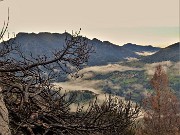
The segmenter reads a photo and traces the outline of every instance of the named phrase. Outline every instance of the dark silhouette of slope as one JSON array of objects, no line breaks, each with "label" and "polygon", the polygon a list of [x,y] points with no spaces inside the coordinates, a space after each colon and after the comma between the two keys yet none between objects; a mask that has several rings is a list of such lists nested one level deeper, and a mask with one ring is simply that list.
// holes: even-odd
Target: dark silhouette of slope
[{"label": "dark silhouette of slope", "polygon": [[96,52],[90,59],[91,66],[92,65],[103,65],[114,62],[118,62],[122,60],[124,60],[124,58],[131,57],[139,58],[138,57],[140,56],[135,53],[131,51],[126,49],[121,46],[116,45],[111,43],[107,41],[105,41],[103,42],[97,39],[94,39],[89,42],[94,46]]},{"label": "dark silhouette of slope", "polygon": [[175,43],[167,47],[162,49],[156,53],[150,56],[144,57],[141,61],[148,63],[158,62],[165,61],[173,61],[175,62],[180,61],[180,48],[179,50],[180,43],[178,42],[176,43]]},{"label": "dark silhouette of slope", "polygon": [[157,47],[154,47],[150,45],[147,46],[143,46],[130,43],[126,43],[128,44],[123,45],[123,48],[136,52],[146,51],[151,52],[159,51],[161,48]]},{"label": "dark silhouette of slope", "polygon": [[[39,34],[31,33],[21,33],[17,34],[15,38],[9,40],[10,44],[13,40],[15,44],[19,44],[20,46],[21,51],[28,57],[30,54],[31,51],[34,57],[41,55],[45,55],[48,57],[52,57],[52,52],[53,52],[57,49],[62,49],[65,44],[65,40],[66,36],[72,36],[68,33],[59,34],[57,33],[50,33],[45,32],[41,33],[37,33]],[[138,55],[133,52],[123,48],[124,47],[118,46],[107,41],[105,41],[103,42],[97,39],[92,39],[94,40],[87,39],[89,44],[92,45],[95,50],[96,53],[91,54],[88,65],[89,64],[90,66],[95,65],[103,65],[114,62],[118,62],[122,60],[127,57],[139,57]],[[17,57],[15,56],[14,56],[12,57]]]},{"label": "dark silhouette of slope", "polygon": [[[62,49],[65,44],[65,40],[66,36],[71,36],[70,34],[66,32],[62,34],[57,33],[53,33],[43,32],[38,34],[32,33],[18,33],[14,39],[10,39],[9,41],[10,43],[14,41],[15,44],[19,44],[20,46],[21,51],[25,54],[26,57],[29,57],[31,52],[34,58],[40,55],[45,55],[48,57],[52,57],[52,52],[53,52],[58,49]],[[140,58],[140,56],[134,52],[139,51],[158,51],[159,49],[160,48],[149,46],[143,46],[132,44],[127,44],[123,46],[119,46],[109,42],[110,41],[101,41],[95,38],[91,40],[87,38],[89,44],[93,46],[95,53],[91,54],[88,65],[90,66],[99,65],[105,65],[109,63],[112,63],[121,61],[128,57]],[[13,57],[17,57],[15,56],[13,55]]]}]

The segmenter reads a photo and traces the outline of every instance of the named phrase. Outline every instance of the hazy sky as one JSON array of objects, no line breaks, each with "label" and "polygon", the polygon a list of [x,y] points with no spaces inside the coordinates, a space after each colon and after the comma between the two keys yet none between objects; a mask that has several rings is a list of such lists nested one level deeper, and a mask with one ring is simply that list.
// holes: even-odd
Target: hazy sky
[{"label": "hazy sky", "polygon": [[90,38],[97,38],[101,40],[108,40],[113,43],[120,45],[131,42],[136,44],[160,46],[164,47],[175,42],[179,41],[179,0],[5,0],[2,2],[0,2],[0,26],[2,26],[4,20],[7,20],[7,12],[8,6],[10,9],[10,19],[9,32],[16,32],[14,33],[23,32],[52,32],[63,33],[65,30],[71,33],[72,30],[76,31],[82,28],[81,34]]}]

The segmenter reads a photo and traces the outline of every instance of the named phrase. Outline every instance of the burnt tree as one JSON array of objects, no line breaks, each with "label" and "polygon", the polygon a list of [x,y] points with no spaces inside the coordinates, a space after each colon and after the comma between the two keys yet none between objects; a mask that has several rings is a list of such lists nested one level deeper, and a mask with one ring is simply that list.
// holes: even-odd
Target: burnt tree
[{"label": "burnt tree", "polygon": [[[133,134],[133,127],[140,111],[140,106],[132,104],[131,100],[125,101],[109,96],[101,105],[96,100],[90,103],[87,110],[83,110],[83,106],[79,106],[76,112],[70,112],[70,106],[74,99],[67,99],[66,94],[61,94],[61,88],[56,89],[52,83],[56,78],[64,73],[77,77],[77,73],[88,61],[90,54],[95,51],[92,46],[88,44],[87,38],[81,36],[79,31],[65,38],[65,42],[62,49],[56,50],[52,53],[52,57],[48,57],[45,55],[35,57],[32,53],[28,58],[22,51],[19,44],[16,44],[14,40],[3,41],[0,45],[0,83],[1,87],[0,96],[1,97],[0,104],[3,106],[0,109],[0,117],[3,122],[1,127],[6,127],[0,131],[0,133],[4,135],[10,135],[11,133],[16,135],[20,134],[31,135],[41,134],[45,135],[49,135],[53,134],[58,135],[80,135],[78,134],[87,135],[99,134],[108,135],[119,135]],[[5,23],[1,33],[0,34],[0,38],[2,39],[9,25]],[[15,53],[18,57],[12,57]]]},{"label": "burnt tree", "polygon": [[[78,70],[82,68],[83,64],[87,62],[90,54],[93,50],[92,46],[89,46],[84,37],[78,35],[80,33],[74,33],[76,34],[66,38],[64,48],[53,54],[55,58],[48,58],[45,56],[41,56],[34,58],[32,55],[30,60],[22,54],[24,53],[19,50],[19,46],[8,42],[4,42],[4,45],[11,46],[12,51],[14,51],[21,57],[21,61],[10,57],[2,57],[4,58],[0,69],[1,75],[1,83],[3,90],[2,92],[6,106],[9,112],[10,124],[12,134],[52,134],[72,134],[76,135],[81,134],[102,134],[106,135],[129,134],[133,132],[133,127],[136,119],[140,111],[140,107],[137,105],[133,105],[130,100],[126,102],[116,98],[108,97],[102,105],[95,101],[90,104],[88,109],[84,111],[83,106],[79,106],[76,112],[71,112],[69,107],[73,101],[73,97],[67,101],[66,94],[61,94],[60,90],[55,89],[52,83],[54,79],[63,73],[74,75]],[[53,69],[59,69],[58,73]],[[8,52],[7,56],[9,55],[11,51],[6,51]]]},{"label": "burnt tree", "polygon": [[179,113],[180,115],[180,103],[177,97],[176,96],[168,86],[168,78],[166,74],[161,65],[157,66],[157,67],[153,77],[151,80],[151,84],[154,89],[154,92],[151,94],[145,99],[144,98],[144,103],[143,103],[145,111],[144,120],[144,128],[143,133],[149,135],[155,135],[153,134],[160,135],[171,135],[180,134],[180,118]]}]

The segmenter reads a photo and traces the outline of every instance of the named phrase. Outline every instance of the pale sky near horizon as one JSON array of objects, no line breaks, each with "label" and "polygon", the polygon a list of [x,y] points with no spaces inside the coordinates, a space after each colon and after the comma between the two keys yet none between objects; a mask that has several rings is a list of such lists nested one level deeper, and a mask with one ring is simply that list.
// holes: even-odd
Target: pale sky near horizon
[{"label": "pale sky near horizon", "polygon": [[180,9],[179,4],[179,0],[5,0],[0,3],[0,29],[3,24],[3,20],[7,20],[7,10],[9,6],[10,12],[10,22],[8,30],[10,33],[15,32],[16,34],[19,32],[36,32],[34,33],[43,32],[62,33],[66,30],[67,32],[71,33],[72,30],[77,31],[81,28],[82,30],[81,34],[91,39],[93,38],[97,38],[103,41],[109,41],[118,45],[122,45],[126,43],[134,43],[142,45],[150,45],[164,47],[176,42],[179,42],[179,22],[179,14]]}]

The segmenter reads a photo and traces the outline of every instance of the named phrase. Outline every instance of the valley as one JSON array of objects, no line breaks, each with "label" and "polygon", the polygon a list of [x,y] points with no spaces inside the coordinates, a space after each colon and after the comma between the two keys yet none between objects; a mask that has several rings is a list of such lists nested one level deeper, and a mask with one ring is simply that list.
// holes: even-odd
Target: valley
[{"label": "valley", "polygon": [[[180,88],[179,90],[180,75],[179,68],[180,64],[179,62],[175,62],[165,61],[166,62],[162,62],[150,64],[145,64],[138,62],[133,62],[117,64],[111,64],[104,66],[100,66],[88,67],[83,69],[79,71],[80,78],[74,78],[68,77],[68,79],[64,82],[54,83],[57,85],[70,92],[81,91],[83,92],[85,96],[80,92],[81,96],[77,96],[83,98],[82,102],[83,101],[87,101],[86,102],[91,99],[93,99],[96,97],[92,95],[94,95],[102,97],[103,94],[110,94],[126,99],[130,98],[130,95],[133,101],[139,103],[146,97],[148,93],[152,93],[152,88],[150,84],[150,79],[151,79],[157,65],[161,64],[169,77],[169,83],[170,89],[172,89],[178,97],[180,100]],[[90,98],[85,98],[88,94]],[[78,97],[77,101],[80,101]],[[140,67],[141,64],[141,69]],[[87,91],[84,90],[89,90]]]}]

